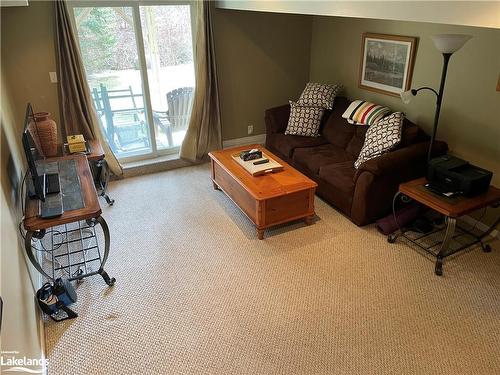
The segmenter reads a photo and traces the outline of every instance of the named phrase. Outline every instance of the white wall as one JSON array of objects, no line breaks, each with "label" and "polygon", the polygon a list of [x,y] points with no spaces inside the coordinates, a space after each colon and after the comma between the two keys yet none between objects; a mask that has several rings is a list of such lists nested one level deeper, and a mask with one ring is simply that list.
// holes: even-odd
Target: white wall
[{"label": "white wall", "polygon": [[500,2],[492,1],[376,1],[297,1],[284,0],[272,1],[218,0],[217,7],[227,9],[245,10],[316,15],[367,18],[386,20],[411,21],[494,28],[500,28]]},{"label": "white wall", "polygon": [[[20,182],[23,166],[20,150],[19,133],[17,125],[23,116],[23,109],[19,114],[19,108],[15,108],[10,100],[5,78],[2,71],[1,84],[1,96],[0,157],[1,174],[0,211],[0,294],[4,302],[0,348],[5,363],[12,355],[19,359],[23,357],[34,359],[40,359],[43,355],[42,337],[43,329],[34,297],[35,289],[32,277],[38,283],[38,276],[36,272],[31,273],[26,261],[17,226],[21,216],[19,209],[19,200],[15,193]],[[17,352],[12,354],[4,352]]]}]

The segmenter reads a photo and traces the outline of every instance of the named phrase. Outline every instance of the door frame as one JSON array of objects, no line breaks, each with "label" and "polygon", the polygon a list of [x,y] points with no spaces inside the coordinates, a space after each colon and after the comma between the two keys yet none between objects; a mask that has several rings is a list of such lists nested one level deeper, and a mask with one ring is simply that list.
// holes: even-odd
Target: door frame
[{"label": "door frame", "polygon": [[[132,16],[134,24],[134,31],[139,63],[139,68],[142,81],[143,91],[143,99],[147,123],[148,123],[148,134],[151,144],[151,151],[146,153],[134,152],[133,151],[122,157],[115,155],[120,162],[124,163],[152,159],[159,157],[178,153],[181,146],[172,147],[158,150],[156,143],[156,131],[153,119],[153,112],[151,102],[149,79],[146,66],[146,58],[141,20],[140,15],[140,6],[147,6],[176,5],[189,5],[190,9],[193,62],[195,67],[196,50],[195,46],[196,24],[196,10],[195,1],[183,0],[170,1],[168,0],[156,0],[116,1],[110,0],[96,1],[76,0],[67,2],[69,10],[71,14],[70,20],[76,37],[79,38],[75,20],[74,8],[87,7],[100,7],[104,8],[117,7],[128,7],[132,8]],[[193,74],[197,74],[195,68]],[[78,49],[80,45],[78,41]]]}]

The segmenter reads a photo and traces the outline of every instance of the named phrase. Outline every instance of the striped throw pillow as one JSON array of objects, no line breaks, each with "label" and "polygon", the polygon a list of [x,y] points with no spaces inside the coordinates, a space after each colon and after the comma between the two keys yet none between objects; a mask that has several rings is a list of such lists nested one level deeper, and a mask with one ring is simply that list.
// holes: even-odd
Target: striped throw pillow
[{"label": "striped throw pillow", "polygon": [[361,100],[354,100],[349,106],[342,116],[344,118],[350,123],[356,125],[365,125],[369,126],[374,124],[387,115],[392,111],[389,108],[369,102]]}]

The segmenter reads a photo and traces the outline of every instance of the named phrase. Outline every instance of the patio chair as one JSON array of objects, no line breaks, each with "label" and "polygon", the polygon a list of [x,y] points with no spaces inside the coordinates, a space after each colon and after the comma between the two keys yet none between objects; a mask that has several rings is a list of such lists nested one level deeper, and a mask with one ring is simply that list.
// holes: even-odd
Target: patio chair
[{"label": "patio chair", "polygon": [[193,87],[183,87],[171,91],[166,94],[167,99],[168,111],[164,112],[156,111],[153,112],[154,121],[157,126],[164,131],[167,136],[168,143],[170,147],[174,147],[173,132],[175,131],[184,130],[188,128],[193,99],[194,89]]},{"label": "patio chair", "polygon": [[[113,145],[115,149],[126,150],[128,146],[142,144],[146,147],[150,146],[145,122],[140,115],[144,113],[144,108],[137,106],[135,97],[142,97],[142,94],[134,94],[130,85],[127,89],[108,90],[102,83],[98,94],[96,88],[94,95],[96,102],[96,106],[98,113],[102,113],[106,121],[105,129],[109,140]],[[131,106],[130,108],[117,108],[111,104],[111,101],[129,99]]]}]

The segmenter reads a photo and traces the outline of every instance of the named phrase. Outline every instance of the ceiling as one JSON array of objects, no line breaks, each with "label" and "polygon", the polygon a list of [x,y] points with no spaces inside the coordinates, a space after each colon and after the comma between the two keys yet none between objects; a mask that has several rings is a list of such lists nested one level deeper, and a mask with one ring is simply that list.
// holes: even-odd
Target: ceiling
[{"label": "ceiling", "polygon": [[272,1],[221,0],[217,2],[217,8],[240,10],[258,11],[312,15],[335,16],[392,20],[424,22],[455,25],[495,28],[500,28],[500,2],[494,1],[370,1],[290,1],[281,0]]}]

